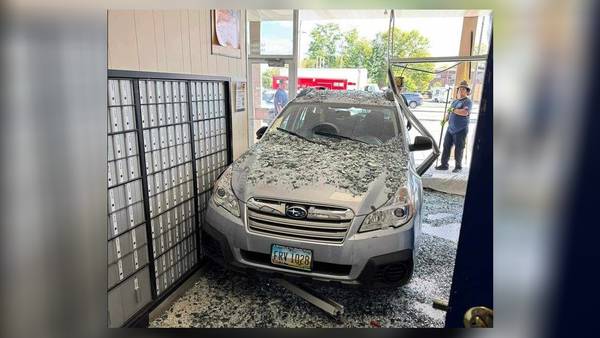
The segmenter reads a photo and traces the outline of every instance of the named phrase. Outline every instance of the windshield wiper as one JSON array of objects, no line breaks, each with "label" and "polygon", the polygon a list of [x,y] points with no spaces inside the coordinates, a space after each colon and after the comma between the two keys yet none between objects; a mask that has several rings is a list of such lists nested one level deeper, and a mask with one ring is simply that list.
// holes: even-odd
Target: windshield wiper
[{"label": "windshield wiper", "polygon": [[316,131],[318,132],[313,132],[318,135],[325,136],[342,139],[346,139],[349,140],[366,144],[370,144],[364,141],[352,138],[347,136],[336,134],[324,132],[322,132]]},{"label": "windshield wiper", "polygon": [[302,139],[304,140],[312,143],[324,145],[323,143],[317,142],[309,139],[299,134],[289,130],[283,128],[277,127],[276,129],[280,131],[284,132]]}]

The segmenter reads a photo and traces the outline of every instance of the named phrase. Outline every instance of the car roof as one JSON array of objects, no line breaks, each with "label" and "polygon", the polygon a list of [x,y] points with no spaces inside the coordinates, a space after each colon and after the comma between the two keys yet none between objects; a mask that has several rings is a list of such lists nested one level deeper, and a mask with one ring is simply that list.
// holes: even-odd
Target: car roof
[{"label": "car roof", "polygon": [[326,90],[320,89],[308,88],[301,91],[293,101],[303,103],[327,102],[349,104],[371,105],[388,106],[394,106],[394,102],[387,99],[384,92],[370,92],[359,90]]}]

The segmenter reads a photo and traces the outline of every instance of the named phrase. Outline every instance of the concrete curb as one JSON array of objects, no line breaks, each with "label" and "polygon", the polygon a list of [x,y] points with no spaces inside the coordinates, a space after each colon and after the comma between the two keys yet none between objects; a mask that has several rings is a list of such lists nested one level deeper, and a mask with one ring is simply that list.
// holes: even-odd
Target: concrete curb
[{"label": "concrete curb", "polygon": [[458,173],[452,173],[452,169],[441,171],[435,170],[432,166],[422,177],[423,187],[442,192],[464,196],[466,193],[467,182],[468,180],[469,168],[463,168],[462,172]]}]

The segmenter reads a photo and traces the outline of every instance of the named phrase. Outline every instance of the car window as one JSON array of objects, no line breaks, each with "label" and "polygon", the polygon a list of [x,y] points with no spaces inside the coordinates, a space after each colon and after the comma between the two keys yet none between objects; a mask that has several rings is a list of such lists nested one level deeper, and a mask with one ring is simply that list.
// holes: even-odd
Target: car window
[{"label": "car window", "polygon": [[314,139],[331,136],[325,136],[319,134],[333,134],[371,144],[381,144],[398,135],[397,121],[394,107],[341,104],[333,103],[320,103],[306,104],[290,103],[273,123],[273,127],[268,132],[277,132],[277,127],[282,128],[310,139]]}]

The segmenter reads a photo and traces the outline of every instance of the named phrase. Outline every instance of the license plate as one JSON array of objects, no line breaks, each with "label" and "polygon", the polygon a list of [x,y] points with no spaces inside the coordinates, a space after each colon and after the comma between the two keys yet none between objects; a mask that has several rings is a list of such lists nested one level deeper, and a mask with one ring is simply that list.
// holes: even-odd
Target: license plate
[{"label": "license plate", "polygon": [[273,244],[271,250],[271,263],[275,265],[285,266],[289,267],[308,271],[312,271],[312,251],[307,249],[289,247]]}]

